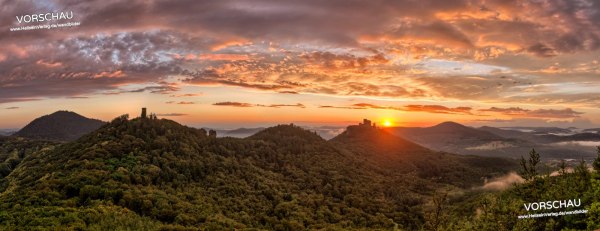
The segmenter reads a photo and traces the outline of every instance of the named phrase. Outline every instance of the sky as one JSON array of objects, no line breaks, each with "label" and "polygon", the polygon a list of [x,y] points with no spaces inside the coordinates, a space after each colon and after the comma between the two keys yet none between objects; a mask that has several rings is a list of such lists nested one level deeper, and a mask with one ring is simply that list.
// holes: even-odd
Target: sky
[{"label": "sky", "polygon": [[[108,121],[122,114],[138,115],[141,107],[147,107],[149,111],[187,125],[227,128],[267,126],[284,123],[295,123],[315,126],[355,124],[366,117],[380,124],[386,121],[392,126],[430,126],[447,120],[474,126],[519,126],[600,127],[600,2],[588,0],[462,0],[453,1],[411,0],[271,0],[91,1],[26,1],[0,0],[0,128],[19,128],[38,117],[59,110],[71,110],[88,117]],[[73,11],[73,18],[48,22],[18,23],[19,16]],[[10,31],[16,27],[77,21],[78,26],[33,30]]]}]

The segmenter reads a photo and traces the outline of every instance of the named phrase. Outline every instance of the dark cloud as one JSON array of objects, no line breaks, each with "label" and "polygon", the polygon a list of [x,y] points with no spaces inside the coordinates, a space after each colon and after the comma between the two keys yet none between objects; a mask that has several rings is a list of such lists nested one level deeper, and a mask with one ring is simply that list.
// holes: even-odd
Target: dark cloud
[{"label": "dark cloud", "polygon": [[481,109],[478,111],[485,112],[494,112],[503,114],[508,115],[521,115],[530,111],[531,110],[524,109],[519,107],[501,108],[496,107],[492,107],[488,109]]},{"label": "dark cloud", "polygon": [[270,107],[274,108],[287,107],[291,107],[306,108],[306,106],[300,103],[296,103],[298,104],[276,104],[264,105],[258,104],[255,106],[264,107]]},{"label": "dark cloud", "polygon": [[200,96],[203,94],[199,93],[189,93],[187,94],[171,95],[168,97],[191,97]]},{"label": "dark cloud", "polygon": [[284,94],[300,94],[298,92],[294,91],[279,91],[279,93]]},{"label": "dark cloud", "polygon": [[137,89],[133,90],[125,91],[131,93],[148,92],[156,94],[169,94],[178,91],[180,88],[175,85],[169,84],[170,85],[154,86],[150,86]]},{"label": "dark cloud", "polygon": [[[47,44],[36,44],[36,49],[18,48],[25,54],[6,57],[4,61],[0,62],[0,98],[17,100],[21,99],[84,96],[99,93],[117,94],[128,92],[120,87],[130,84],[156,84],[160,86],[150,86],[146,88],[134,89],[129,92],[147,92],[164,94],[179,90],[176,86],[164,83],[159,80],[167,75],[180,73],[181,69],[170,61],[162,59],[156,50],[149,48],[158,46],[158,44],[149,41],[157,34],[143,32],[138,34],[128,34],[107,36],[99,35],[86,38],[76,38],[60,41],[51,41]],[[43,62],[39,60],[48,60]]]},{"label": "dark cloud", "polygon": [[473,113],[471,112],[472,108],[470,107],[458,107],[452,108],[440,105],[407,105],[402,108],[407,111],[420,112],[436,113],[443,114],[463,114],[470,115]]},{"label": "dark cloud", "polygon": [[299,57],[307,61],[308,64],[318,65],[325,69],[330,70],[351,69],[360,68],[364,68],[370,65],[374,65],[385,64],[389,62],[389,61],[384,55],[380,53],[369,56],[363,57],[357,57],[353,55],[347,54],[336,54],[329,52],[314,51],[314,52],[301,54]]},{"label": "dark cloud", "polygon": [[437,21],[425,24],[419,24],[412,22],[404,23],[389,34],[392,36],[391,39],[421,40],[430,41],[439,44],[443,44],[451,47],[472,48],[474,45],[467,36],[454,26],[448,23],[441,21]]},{"label": "dark cloud", "polygon": [[253,107],[253,105],[248,103],[234,102],[218,102],[213,104],[213,105],[218,106],[224,106],[241,107]]},{"label": "dark cloud", "polygon": [[580,117],[580,115],[585,113],[575,111],[570,108],[566,108],[566,109],[559,110],[551,109],[541,109],[533,110],[527,113],[526,115],[530,117],[551,118],[562,119],[571,118],[575,118]]},{"label": "dark cloud", "polygon": [[321,105],[323,106],[319,106],[319,108],[327,108],[344,109],[369,109],[366,107],[362,107],[346,106],[337,106],[325,105]]},{"label": "dark cloud", "polygon": [[4,109],[8,110],[11,110],[20,109],[20,107],[8,107]]},{"label": "dark cloud", "polygon": [[559,109],[539,109],[533,110],[525,109],[517,107],[505,108],[492,107],[488,109],[481,109],[478,111],[485,112],[492,112],[515,117],[537,118],[558,119],[567,119],[578,118],[585,113],[575,111],[571,108]]},{"label": "dark cloud", "polygon": [[172,101],[168,101],[164,103],[168,104],[172,104],[185,105],[191,105],[195,104],[195,102],[187,101],[178,101],[180,102]]},{"label": "dark cloud", "polygon": [[157,116],[171,117],[186,116],[189,114],[177,113],[165,113],[163,114],[157,114]]},{"label": "dark cloud", "polygon": [[552,57],[557,55],[556,50],[545,45],[540,43],[535,44],[527,48],[527,52],[528,51],[538,56],[543,57]]}]

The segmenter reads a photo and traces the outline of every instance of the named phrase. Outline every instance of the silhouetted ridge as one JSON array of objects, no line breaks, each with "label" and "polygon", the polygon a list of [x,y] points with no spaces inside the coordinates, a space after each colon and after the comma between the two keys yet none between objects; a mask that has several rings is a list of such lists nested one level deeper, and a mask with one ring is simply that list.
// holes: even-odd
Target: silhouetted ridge
[{"label": "silhouetted ridge", "polygon": [[450,121],[446,121],[431,127],[429,128],[432,129],[445,130],[449,130],[453,131],[457,129],[462,129],[462,130],[466,129],[470,129],[470,128],[461,124],[454,122]]},{"label": "silhouetted ridge", "polygon": [[437,125],[430,127],[426,128],[422,128],[422,130],[416,133],[427,134],[437,135],[435,134],[443,135],[447,135],[463,137],[470,139],[473,138],[495,140],[501,138],[490,132],[480,130],[470,127],[454,122],[444,122]]},{"label": "silhouetted ridge", "polygon": [[403,149],[411,149],[411,151],[414,149],[423,150],[425,148],[417,144],[399,137],[391,134],[385,131],[375,127],[362,124],[358,125],[354,125],[348,126],[346,130],[339,135],[330,140],[333,142],[350,143],[354,144],[365,143],[378,145],[381,148],[393,148],[402,150]]},{"label": "silhouetted ridge", "polygon": [[73,112],[67,111],[57,111],[57,112],[37,118],[13,135],[16,136],[37,139],[41,139],[61,141],[71,141],[76,139],[97,129],[106,123],[95,119],[90,119]]},{"label": "silhouetted ridge", "polygon": [[[484,172],[488,170],[499,171],[503,168],[513,165],[515,163],[501,159],[490,159],[471,156],[462,156],[449,153],[435,151],[408,140],[389,133],[387,132],[387,128],[378,128],[362,124],[356,125],[348,126],[347,130],[329,141],[334,145],[349,151],[365,162],[391,171],[395,173],[408,174],[416,174],[421,178],[434,179],[438,182],[449,183],[465,187],[480,179],[480,172]],[[451,172],[460,172],[465,173],[460,175],[447,174]],[[457,125],[449,123],[441,127]],[[455,182],[462,182],[458,184]]]},{"label": "silhouetted ridge", "polygon": [[317,134],[313,132],[292,124],[289,125],[278,125],[274,127],[267,128],[247,138],[250,139],[272,141],[276,143],[286,143],[293,142],[291,143],[301,142],[303,143],[322,142],[326,141]]}]

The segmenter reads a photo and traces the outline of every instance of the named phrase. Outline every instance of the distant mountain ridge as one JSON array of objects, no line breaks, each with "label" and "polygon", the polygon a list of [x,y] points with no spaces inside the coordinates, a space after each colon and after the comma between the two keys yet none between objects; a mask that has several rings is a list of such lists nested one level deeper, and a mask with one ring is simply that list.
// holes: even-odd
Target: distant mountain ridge
[{"label": "distant mountain ridge", "polygon": [[58,111],[51,114],[40,117],[34,120],[14,134],[12,135],[15,136],[36,139],[52,140],[59,141],[72,141],[101,127],[107,123],[100,120],[87,118],[71,111]]},{"label": "distant mountain ridge", "polygon": [[[384,128],[386,131],[431,149],[435,150],[467,155],[490,156],[516,158],[526,154],[530,149],[535,148],[544,154],[543,158],[574,158],[591,157],[594,155],[590,148],[584,147],[579,148],[574,145],[567,146],[560,142],[587,141],[600,141],[600,134],[587,132],[568,135],[571,130],[561,128],[547,127],[500,128],[485,126],[477,128],[467,126],[453,122],[445,122],[434,126],[428,127],[398,127]],[[554,133],[566,133],[563,135],[558,135]]]},{"label": "distant mountain ridge", "polygon": [[[417,178],[412,179],[416,181],[422,181],[418,178],[431,180],[436,183],[449,184],[460,187],[468,187],[480,180],[482,176],[491,177],[490,172],[501,172],[515,166],[515,162],[509,161],[508,159],[473,156],[468,156],[432,150],[411,141],[389,133],[387,130],[361,124],[348,126],[345,131],[328,142],[342,149],[350,151],[357,157],[368,163],[378,167],[392,171],[396,174],[416,174]],[[447,123],[435,128],[444,130],[449,127],[459,128],[463,125]],[[449,173],[459,173],[463,173],[458,175]]]},{"label": "distant mountain ridge", "polygon": [[401,127],[383,128],[390,133],[404,138],[431,149],[435,150],[461,154],[466,154],[484,156],[507,156],[506,150],[497,147],[511,147],[518,146],[517,143],[526,143],[526,141],[505,138],[489,132],[465,126],[461,124],[453,122],[445,122],[434,126],[428,127]]}]

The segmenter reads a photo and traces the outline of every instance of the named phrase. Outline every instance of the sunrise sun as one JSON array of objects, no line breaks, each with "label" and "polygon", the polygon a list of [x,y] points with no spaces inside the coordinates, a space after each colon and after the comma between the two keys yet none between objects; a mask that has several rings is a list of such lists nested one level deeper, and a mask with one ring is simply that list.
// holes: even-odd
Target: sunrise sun
[{"label": "sunrise sun", "polygon": [[388,127],[390,127],[392,124],[393,123],[389,120],[384,120],[383,122],[383,126]]}]

